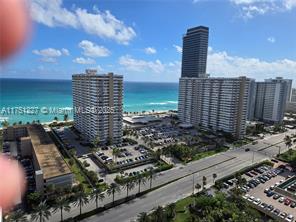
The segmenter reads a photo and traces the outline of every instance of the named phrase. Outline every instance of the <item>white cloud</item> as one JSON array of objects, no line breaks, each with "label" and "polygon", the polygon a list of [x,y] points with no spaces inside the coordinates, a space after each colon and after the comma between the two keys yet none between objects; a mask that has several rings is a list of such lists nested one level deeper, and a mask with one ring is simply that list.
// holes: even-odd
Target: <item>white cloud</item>
[{"label": "white cloud", "polygon": [[40,61],[48,63],[57,63],[57,59],[54,57],[42,57],[40,60]]},{"label": "white cloud", "polygon": [[36,50],[36,49],[32,51],[32,53],[37,55],[41,56],[41,61],[49,63],[55,63],[57,62],[57,58],[64,55],[65,56],[69,56],[70,54],[68,50],[64,48],[60,49],[62,50],[51,48],[46,48],[48,49]]},{"label": "white cloud", "polygon": [[281,13],[292,10],[292,9],[296,7],[296,0],[244,0],[228,0],[239,9],[239,16],[245,19],[250,19],[258,15],[264,15],[268,13]]},{"label": "white cloud", "polygon": [[80,42],[78,46],[83,49],[83,53],[85,56],[94,57],[105,57],[110,55],[111,54],[109,50],[103,46],[97,45],[92,42],[87,40],[84,40]]},{"label": "white cloud", "polygon": [[46,57],[59,57],[63,54],[62,53],[60,50],[52,48],[46,48],[48,49],[38,50],[34,50],[32,51],[34,54]]},{"label": "white cloud", "polygon": [[267,41],[271,43],[275,43],[276,41],[275,37],[269,37],[268,36]]},{"label": "white cloud", "polygon": [[208,55],[208,62],[207,66],[208,68],[208,72],[213,76],[239,76],[244,75],[260,80],[271,77],[282,76],[293,79],[296,75],[296,61],[288,59],[282,59],[268,62],[268,61],[261,60],[257,58],[246,58],[237,56],[233,56],[224,51],[220,52],[213,51]]},{"label": "white cloud", "polygon": [[68,49],[62,48],[64,49],[61,49],[62,54],[65,54],[63,55],[69,56],[70,54]]},{"label": "white cloud", "polygon": [[178,51],[176,52],[182,53],[182,47],[178,45],[173,45],[173,47]]},{"label": "white cloud", "polygon": [[63,4],[62,0],[32,0],[31,5],[31,15],[34,21],[38,22],[50,27],[62,26],[69,27],[76,29],[81,29],[90,34],[98,36],[102,38],[110,39],[114,40],[119,43],[124,44],[128,44],[136,35],[136,34],[133,28],[125,25],[123,21],[119,20],[109,11],[105,11],[103,12],[97,9],[93,13],[89,12],[85,9],[77,8],[70,10],[62,6]]},{"label": "white cloud", "polygon": [[76,58],[72,61],[75,63],[81,64],[85,65],[94,64],[96,63],[94,59],[89,58],[77,57],[79,58]]},{"label": "white cloud", "polygon": [[119,59],[119,64],[123,66],[128,70],[140,72],[147,71],[151,71],[156,73],[160,73],[164,71],[164,64],[162,64],[160,60],[150,61],[148,61],[137,59],[132,58],[130,55],[124,55],[126,56],[121,56]]},{"label": "white cloud", "polygon": [[148,47],[144,49],[145,53],[148,54],[156,54],[157,50],[154,48],[152,47]]},{"label": "white cloud", "polygon": [[285,0],[283,4],[287,10],[290,10],[294,8],[295,6],[296,8],[296,0]]}]

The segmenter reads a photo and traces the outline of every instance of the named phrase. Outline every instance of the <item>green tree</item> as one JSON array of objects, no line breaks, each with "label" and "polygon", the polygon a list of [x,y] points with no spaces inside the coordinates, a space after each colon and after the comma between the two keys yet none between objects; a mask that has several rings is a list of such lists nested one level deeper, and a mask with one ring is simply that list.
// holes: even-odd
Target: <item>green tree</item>
[{"label": "green tree", "polygon": [[168,205],[167,208],[167,216],[170,218],[174,218],[176,214],[176,203],[172,203]]},{"label": "green tree", "polygon": [[63,211],[69,212],[71,209],[69,201],[65,198],[58,198],[58,199],[54,207],[54,212],[58,211],[58,210],[60,211],[61,221],[63,221]]},{"label": "green tree", "polygon": [[51,213],[48,206],[45,201],[43,202],[42,202],[36,207],[35,211],[31,216],[31,220],[34,221],[44,222],[48,220],[49,220],[49,219],[51,215]]},{"label": "green tree", "polygon": [[150,222],[150,219],[147,213],[146,212],[142,212],[138,215],[137,220],[139,222]]},{"label": "green tree", "polygon": [[213,182],[214,184],[217,177],[217,174],[215,173],[214,172],[212,176],[213,178]]},{"label": "green tree", "polygon": [[203,175],[202,182],[202,189],[205,189],[205,187],[207,183],[207,178],[204,176]]},{"label": "green tree", "polygon": [[28,220],[26,216],[25,216],[23,211],[19,210],[17,210],[12,212],[8,215],[8,216],[5,221],[8,222],[27,222]]},{"label": "green tree", "polygon": [[195,186],[195,189],[197,189],[198,193],[201,188],[201,186],[198,182]]},{"label": "green tree", "polygon": [[81,192],[78,192],[75,196],[76,199],[74,203],[74,206],[79,207],[80,213],[81,216],[82,212],[82,207],[88,204],[89,202],[89,201],[85,193],[80,191]]},{"label": "green tree", "polygon": [[6,120],[5,120],[1,122],[2,127],[5,128],[9,126],[9,122]]},{"label": "green tree", "polygon": [[149,170],[147,173],[147,178],[149,179],[150,183],[150,190],[152,187],[152,183],[153,181],[156,177],[155,171],[152,169],[153,170]]},{"label": "green tree", "polygon": [[129,191],[133,189],[135,186],[135,185],[134,181],[130,180],[127,180],[125,184],[124,185],[125,188],[127,192],[126,198],[127,197],[129,196]]},{"label": "green tree", "polygon": [[100,138],[98,134],[92,142],[92,144],[95,150],[98,150],[98,147],[100,143]]},{"label": "green tree", "polygon": [[64,114],[64,118],[63,118],[66,123],[68,120],[68,114]]},{"label": "green tree", "polygon": [[284,139],[285,145],[290,149],[292,145],[292,140],[290,136],[286,135]]},{"label": "green tree", "polygon": [[115,149],[112,149],[112,155],[114,160],[114,156],[115,158],[115,163],[117,160],[118,155],[122,152],[117,148],[113,148]]},{"label": "green tree", "polygon": [[146,180],[144,176],[140,174],[137,174],[135,178],[135,181],[138,186],[138,193],[140,193],[141,184],[145,184],[146,182]]},{"label": "green tree", "polygon": [[115,193],[120,192],[120,188],[118,184],[114,183],[111,183],[108,189],[107,188],[107,193],[109,196],[112,195],[112,203],[114,204],[115,197]]},{"label": "green tree", "polygon": [[34,192],[27,195],[27,200],[30,206],[34,207],[40,204],[40,203],[42,199],[42,195],[38,192]]},{"label": "green tree", "polygon": [[91,195],[91,200],[95,200],[96,206],[97,209],[98,207],[98,203],[99,201],[103,201],[105,197],[104,193],[99,189],[94,189]]},{"label": "green tree", "polygon": [[159,206],[158,206],[152,214],[154,220],[152,221],[157,222],[164,222],[165,218],[164,211],[163,207]]},{"label": "green tree", "polygon": [[56,115],[54,118],[54,121],[58,122],[58,117]]}]

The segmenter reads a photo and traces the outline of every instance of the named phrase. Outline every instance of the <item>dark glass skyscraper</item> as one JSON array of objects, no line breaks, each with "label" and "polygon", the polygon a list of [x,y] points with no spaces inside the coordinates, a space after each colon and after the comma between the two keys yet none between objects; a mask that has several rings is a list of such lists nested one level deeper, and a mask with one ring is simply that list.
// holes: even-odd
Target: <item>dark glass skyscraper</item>
[{"label": "dark glass skyscraper", "polygon": [[186,34],[183,38],[183,42],[182,65],[182,77],[192,77],[201,78],[206,77],[207,54],[208,50],[208,46],[209,28],[204,26],[199,26],[197,27],[188,29]]}]

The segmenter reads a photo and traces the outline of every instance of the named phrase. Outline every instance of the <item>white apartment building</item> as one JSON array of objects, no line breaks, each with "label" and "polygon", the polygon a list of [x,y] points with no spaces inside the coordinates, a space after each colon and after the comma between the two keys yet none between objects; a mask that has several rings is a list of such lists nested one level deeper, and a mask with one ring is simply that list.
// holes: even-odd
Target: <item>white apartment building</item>
[{"label": "white apartment building", "polygon": [[74,107],[74,126],[79,131],[91,142],[97,137],[101,143],[121,143],[123,133],[122,129],[123,117],[123,76],[111,73],[99,75],[96,70],[86,70],[86,74],[76,74],[72,76],[73,105]]},{"label": "white apartment building", "polygon": [[273,79],[267,79],[263,82],[256,82],[256,96],[255,103],[254,118],[265,122],[276,123],[281,123],[283,119],[286,105],[290,82],[284,79],[277,77],[279,78]]},{"label": "white apartment building", "polygon": [[182,77],[179,81],[179,96],[178,115],[181,122],[185,124],[188,124],[206,129],[216,131],[223,131],[232,134],[235,138],[240,138],[245,135],[248,104],[248,99],[250,84],[250,79],[245,77],[233,78],[198,78]]}]

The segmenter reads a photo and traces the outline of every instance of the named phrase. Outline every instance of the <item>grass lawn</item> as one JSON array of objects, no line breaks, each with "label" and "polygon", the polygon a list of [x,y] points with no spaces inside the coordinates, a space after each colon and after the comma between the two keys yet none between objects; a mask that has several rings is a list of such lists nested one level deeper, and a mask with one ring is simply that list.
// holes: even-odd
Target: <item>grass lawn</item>
[{"label": "grass lawn", "polygon": [[219,148],[221,149],[207,151],[195,154],[192,159],[191,161],[199,160],[200,159],[214,155],[218,153],[227,151],[229,149],[225,147],[222,148]]},{"label": "grass lawn", "polygon": [[65,160],[68,164],[71,169],[72,173],[75,175],[75,179],[80,183],[82,184],[86,193],[90,193],[91,192],[91,188],[89,187],[90,185],[86,179],[85,178],[83,174],[75,161],[74,160],[72,165],[69,164],[70,159],[69,158],[65,158]]},{"label": "grass lawn", "polygon": [[190,221],[190,213],[189,215],[187,206],[191,203],[193,203],[194,199],[195,198],[189,197],[186,198],[181,200],[180,199],[177,203],[176,201],[176,216],[174,220],[176,222],[181,222]]},{"label": "grass lawn", "polygon": [[291,149],[287,151],[281,154],[280,154],[278,158],[283,161],[286,162],[290,163],[293,159],[296,159],[296,150],[293,150]]}]

